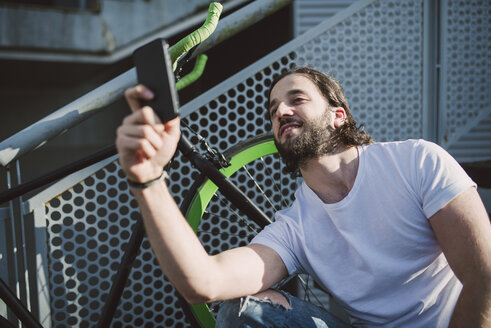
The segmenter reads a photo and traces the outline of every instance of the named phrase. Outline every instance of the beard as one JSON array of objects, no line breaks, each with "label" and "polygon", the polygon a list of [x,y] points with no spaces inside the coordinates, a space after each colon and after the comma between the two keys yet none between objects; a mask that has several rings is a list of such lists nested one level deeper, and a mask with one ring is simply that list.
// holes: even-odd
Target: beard
[{"label": "beard", "polygon": [[[329,110],[327,109],[318,120],[310,121],[304,121],[302,125],[303,129],[299,135],[295,137],[287,135],[287,139],[284,143],[280,143],[275,136],[274,141],[280,155],[286,165],[286,171],[291,173],[297,176],[299,168],[305,165],[307,161],[321,156],[335,152],[339,144],[332,138],[335,129],[330,126],[330,119]],[[285,124],[296,120],[290,118],[280,121],[280,127]]]}]

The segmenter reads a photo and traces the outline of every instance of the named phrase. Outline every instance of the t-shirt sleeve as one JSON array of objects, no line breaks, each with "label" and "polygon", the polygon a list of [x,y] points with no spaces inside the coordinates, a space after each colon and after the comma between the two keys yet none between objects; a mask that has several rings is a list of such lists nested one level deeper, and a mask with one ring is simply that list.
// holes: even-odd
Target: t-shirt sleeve
[{"label": "t-shirt sleeve", "polygon": [[432,216],[462,192],[477,184],[472,180],[458,163],[449,153],[439,146],[431,142],[420,140],[418,143],[416,161],[416,167],[417,172],[415,174],[418,178],[418,187],[421,198],[423,211],[428,219]]},{"label": "t-shirt sleeve", "polygon": [[277,213],[275,222],[265,227],[259,234],[255,236],[251,242],[251,244],[260,244],[268,247],[272,249],[280,256],[286,267],[289,275],[295,274],[301,272],[295,249],[295,234],[290,222],[288,222],[289,219],[284,217],[279,213]]}]

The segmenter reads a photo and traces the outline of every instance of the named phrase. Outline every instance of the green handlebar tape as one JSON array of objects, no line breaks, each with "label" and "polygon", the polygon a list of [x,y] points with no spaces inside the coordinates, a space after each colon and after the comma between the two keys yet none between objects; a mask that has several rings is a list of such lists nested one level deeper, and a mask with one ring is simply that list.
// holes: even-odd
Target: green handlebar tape
[{"label": "green handlebar tape", "polygon": [[199,44],[211,35],[216,28],[221,13],[223,8],[221,4],[217,2],[211,2],[209,8],[208,15],[203,25],[198,29],[182,39],[177,43],[170,49],[170,55],[174,70],[176,69],[177,61],[180,57],[195,46]]},{"label": "green handlebar tape", "polygon": [[201,54],[197,57],[193,71],[188,74],[180,79],[176,84],[176,90],[180,90],[186,87],[196,81],[202,74],[206,65],[206,63],[208,58],[205,54]]}]

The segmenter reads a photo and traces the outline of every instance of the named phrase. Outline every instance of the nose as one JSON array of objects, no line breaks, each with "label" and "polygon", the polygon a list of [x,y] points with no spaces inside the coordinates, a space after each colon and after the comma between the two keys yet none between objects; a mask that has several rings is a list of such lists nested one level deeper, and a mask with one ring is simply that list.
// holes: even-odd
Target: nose
[{"label": "nose", "polygon": [[291,116],[295,115],[294,114],[294,112],[292,106],[288,106],[285,102],[280,102],[277,108],[276,115],[279,118]]}]

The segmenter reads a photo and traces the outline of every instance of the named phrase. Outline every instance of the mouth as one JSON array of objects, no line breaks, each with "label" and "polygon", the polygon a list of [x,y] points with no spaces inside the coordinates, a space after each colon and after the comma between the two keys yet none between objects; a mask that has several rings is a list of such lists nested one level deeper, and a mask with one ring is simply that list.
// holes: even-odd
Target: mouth
[{"label": "mouth", "polygon": [[293,131],[294,130],[302,126],[303,125],[299,122],[287,122],[289,123],[284,123],[284,124],[280,126],[279,133],[280,136],[287,135]]}]

